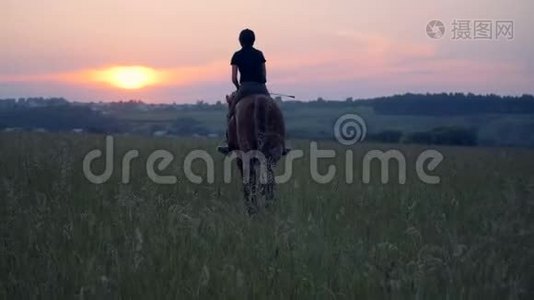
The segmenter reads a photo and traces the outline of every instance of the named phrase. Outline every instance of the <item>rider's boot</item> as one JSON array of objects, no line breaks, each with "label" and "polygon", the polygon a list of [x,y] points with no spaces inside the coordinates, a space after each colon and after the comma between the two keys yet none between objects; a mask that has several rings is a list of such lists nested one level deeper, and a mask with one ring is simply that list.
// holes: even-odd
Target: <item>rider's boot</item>
[{"label": "rider's boot", "polygon": [[227,142],[225,141],[224,141],[219,145],[217,147],[217,151],[225,155],[226,155],[230,152],[231,152],[230,148]]},{"label": "rider's boot", "polygon": [[225,141],[221,142],[222,143],[217,146],[217,151],[225,155],[226,155],[231,152],[231,150],[228,144],[228,130],[225,135],[226,139]]}]

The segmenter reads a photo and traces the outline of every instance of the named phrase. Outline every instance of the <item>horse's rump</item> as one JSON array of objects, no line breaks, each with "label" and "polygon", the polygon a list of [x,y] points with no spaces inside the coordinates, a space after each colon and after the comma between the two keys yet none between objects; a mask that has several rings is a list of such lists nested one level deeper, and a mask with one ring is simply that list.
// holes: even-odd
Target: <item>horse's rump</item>
[{"label": "horse's rump", "polygon": [[253,150],[259,150],[267,157],[276,161],[281,158],[285,143],[285,127],[283,117],[280,109],[272,98],[265,95],[251,95],[241,99],[237,104],[235,108],[236,128],[236,145],[238,149],[245,152]]}]

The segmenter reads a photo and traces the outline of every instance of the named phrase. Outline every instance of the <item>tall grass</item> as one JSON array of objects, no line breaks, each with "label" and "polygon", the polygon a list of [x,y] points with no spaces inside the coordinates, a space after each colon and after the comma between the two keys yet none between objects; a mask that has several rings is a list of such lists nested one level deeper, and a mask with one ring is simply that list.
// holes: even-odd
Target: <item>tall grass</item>
[{"label": "tall grass", "polygon": [[[338,150],[337,158],[328,162],[336,164],[338,175],[332,183],[322,185],[311,180],[308,158],[295,162],[295,174],[289,182],[278,186],[276,204],[252,218],[246,215],[238,179],[227,185],[221,179],[222,156],[212,152],[216,142],[208,140],[121,137],[116,139],[115,173],[109,181],[100,185],[89,184],[82,172],[82,159],[88,151],[97,147],[104,150],[104,136],[29,134],[1,134],[0,139],[0,210],[1,222],[0,297],[8,299],[23,298],[142,298],[147,299],[188,298],[310,298],[521,299],[534,297],[534,151],[512,149],[438,148],[446,157],[438,169],[441,179],[439,185],[426,185],[416,179],[413,160],[424,147],[404,146],[399,148],[408,156],[408,182],[403,185],[396,183],[380,184],[377,171],[370,184],[361,183],[361,158],[368,149],[390,146],[364,144],[355,146],[355,183],[345,184],[343,148],[333,144],[322,144]],[[182,168],[183,157],[192,149],[206,149],[214,155],[218,173],[214,184],[193,184],[184,179]],[[153,149],[167,149],[175,155],[175,162],[162,173],[178,175],[180,181],[174,185],[155,185],[144,172],[146,158]],[[119,166],[122,154],[131,149],[138,149],[142,155],[133,162],[131,184],[122,185]],[[307,149],[306,142],[294,143],[295,148]],[[202,163],[194,164],[196,172],[204,170]]]}]

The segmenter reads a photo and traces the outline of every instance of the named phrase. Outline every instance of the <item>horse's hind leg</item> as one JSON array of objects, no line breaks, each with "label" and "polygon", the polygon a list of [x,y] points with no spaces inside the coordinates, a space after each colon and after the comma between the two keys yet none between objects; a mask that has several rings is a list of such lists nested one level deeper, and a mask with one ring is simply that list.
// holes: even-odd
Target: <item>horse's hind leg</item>
[{"label": "horse's hind leg", "polygon": [[274,163],[270,161],[267,165],[267,172],[266,176],[267,176],[265,184],[262,185],[263,189],[262,193],[265,197],[266,203],[266,207],[270,206],[274,200],[274,190],[275,182],[274,167]]},{"label": "horse's hind leg", "polygon": [[249,215],[252,215],[258,212],[257,197],[257,183],[256,172],[254,166],[250,166],[249,171],[248,169],[249,174],[248,181],[243,181],[244,190],[245,202]]}]

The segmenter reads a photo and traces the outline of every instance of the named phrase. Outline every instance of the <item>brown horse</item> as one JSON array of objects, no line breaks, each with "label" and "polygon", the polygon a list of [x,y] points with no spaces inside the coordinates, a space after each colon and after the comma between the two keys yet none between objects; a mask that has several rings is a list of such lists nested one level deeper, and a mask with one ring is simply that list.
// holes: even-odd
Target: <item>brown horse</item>
[{"label": "brown horse", "polygon": [[249,214],[254,214],[259,210],[258,196],[264,196],[266,205],[270,204],[274,198],[274,188],[275,182],[274,169],[276,164],[285,153],[285,126],[282,112],[273,99],[266,95],[259,94],[247,96],[239,100],[237,104],[233,105],[235,93],[225,96],[233,115],[228,124],[228,145],[237,155],[237,163],[243,179],[244,196]]}]

